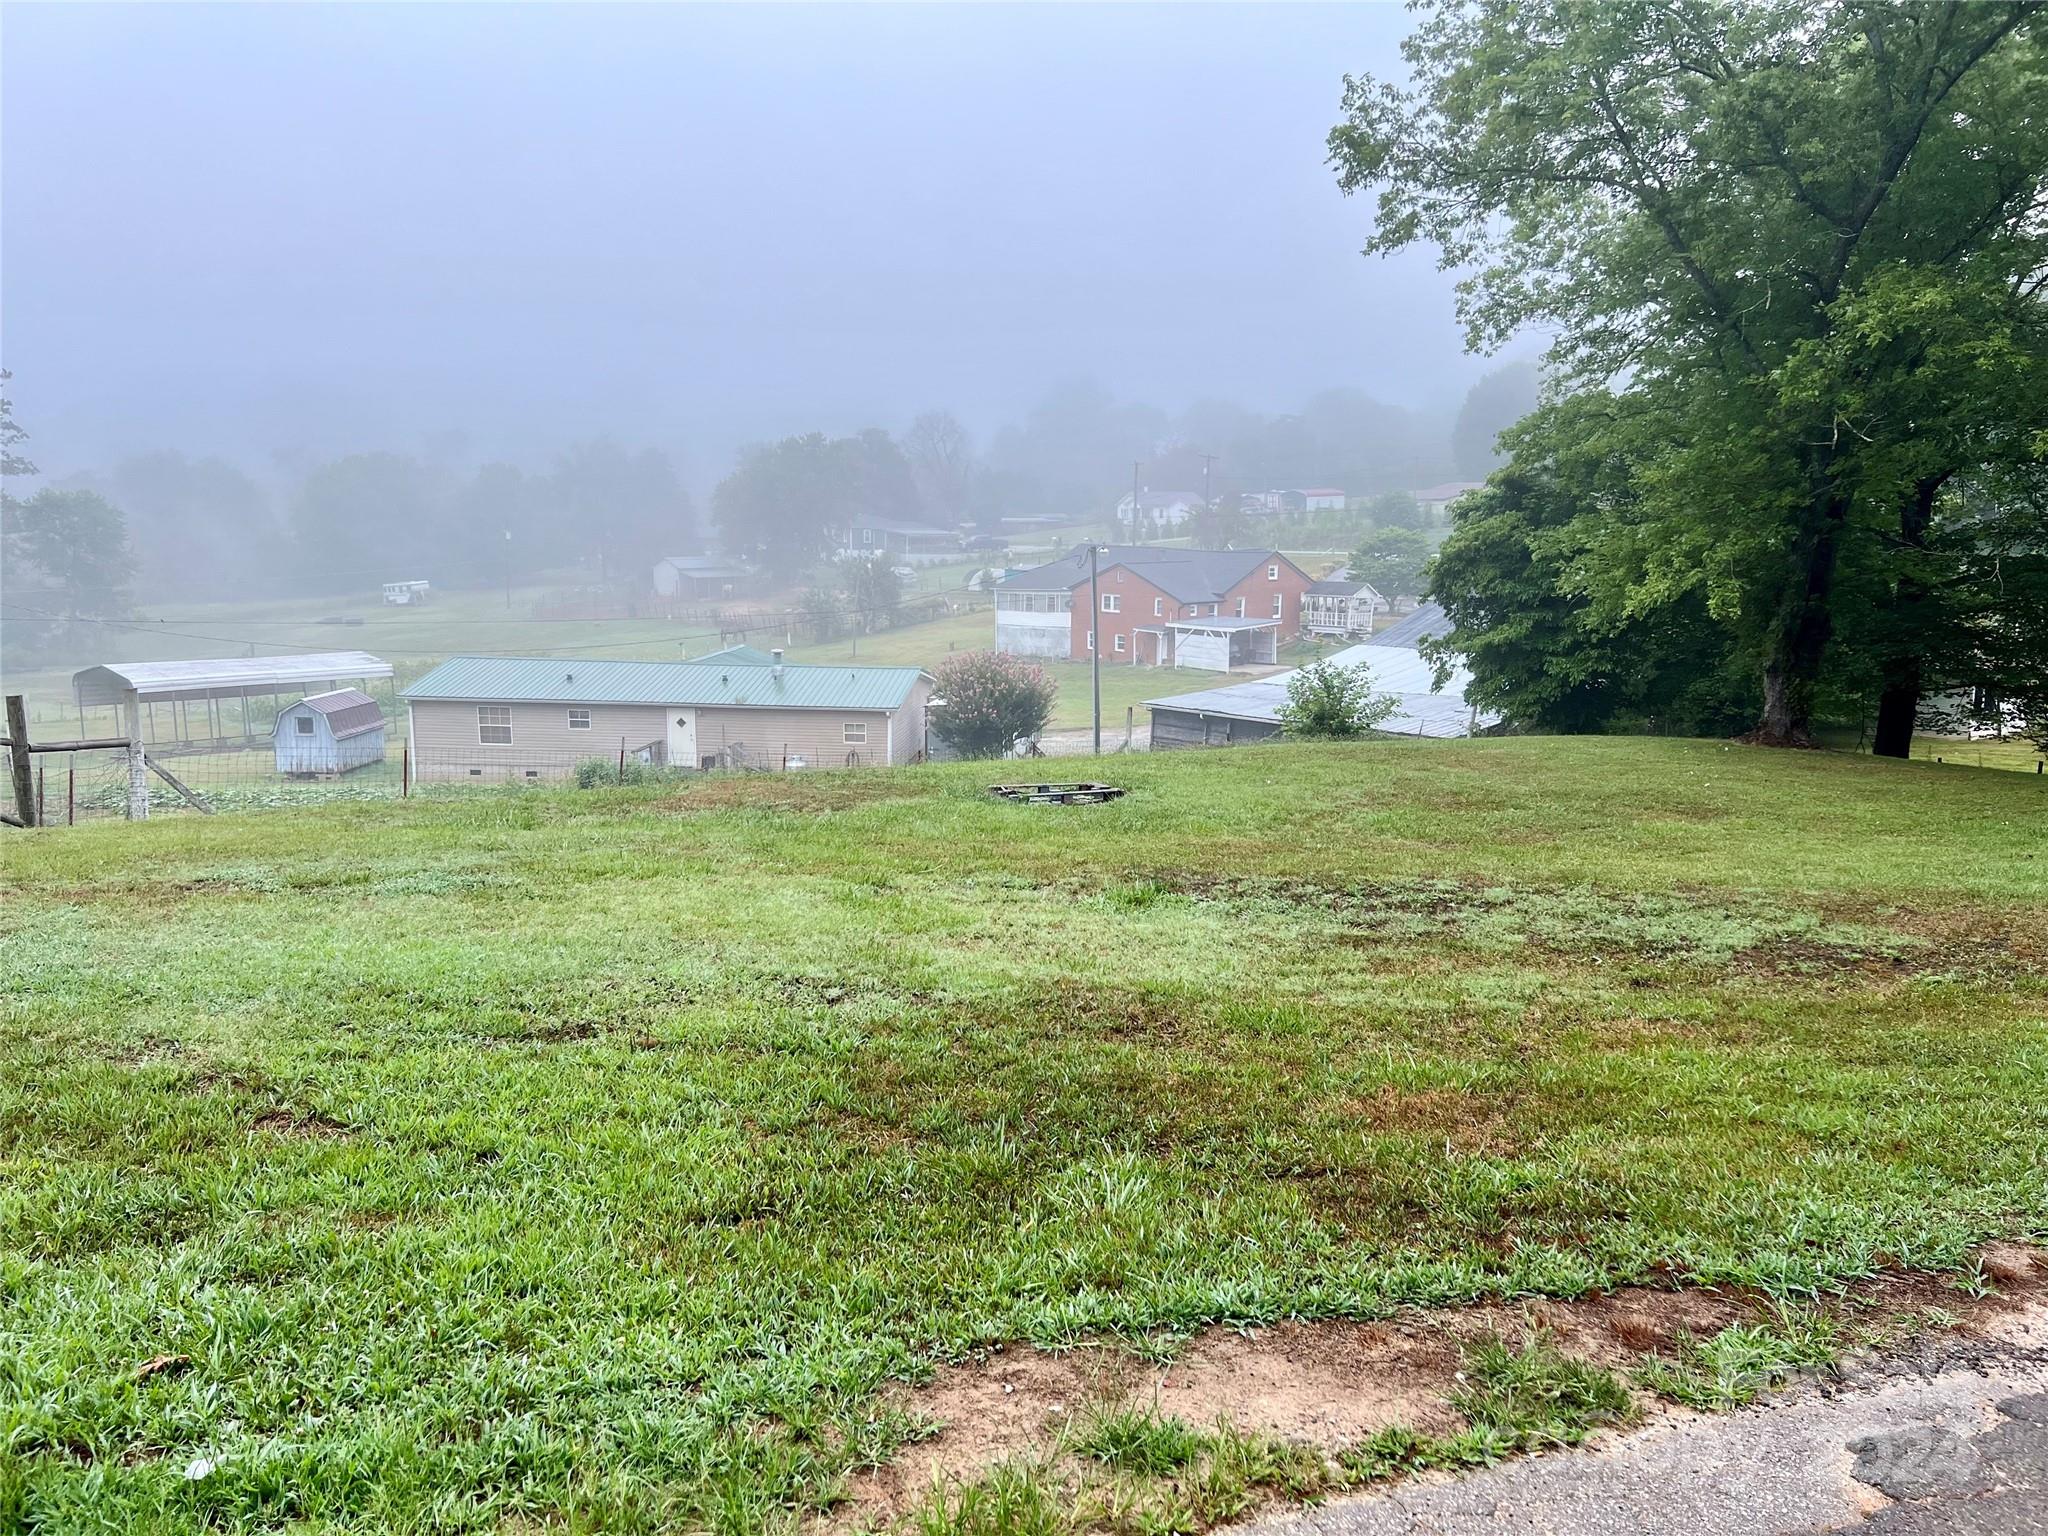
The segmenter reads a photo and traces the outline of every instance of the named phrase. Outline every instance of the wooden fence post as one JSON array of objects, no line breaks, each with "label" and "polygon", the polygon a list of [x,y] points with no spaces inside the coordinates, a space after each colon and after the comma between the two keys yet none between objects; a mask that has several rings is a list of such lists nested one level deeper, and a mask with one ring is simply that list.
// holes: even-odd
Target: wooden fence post
[{"label": "wooden fence post", "polygon": [[402,798],[409,798],[410,777],[409,772],[409,744],[401,744],[401,774]]},{"label": "wooden fence post", "polygon": [[128,773],[127,818],[131,820],[147,819],[149,810],[149,788],[145,755],[141,706],[136,694],[130,690],[126,700],[126,721],[128,744]]},{"label": "wooden fence post", "polygon": [[17,816],[24,827],[35,827],[39,820],[31,766],[31,756],[24,695],[6,695],[5,710],[9,737],[13,787]]}]

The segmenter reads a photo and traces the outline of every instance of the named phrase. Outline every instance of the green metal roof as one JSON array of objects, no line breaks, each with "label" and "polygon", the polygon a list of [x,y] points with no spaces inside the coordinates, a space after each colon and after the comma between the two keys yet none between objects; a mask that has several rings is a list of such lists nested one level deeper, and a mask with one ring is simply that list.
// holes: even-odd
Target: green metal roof
[{"label": "green metal roof", "polygon": [[696,665],[719,664],[773,665],[776,658],[767,652],[748,644],[737,644],[689,660]]},{"label": "green metal roof", "polygon": [[778,677],[772,667],[747,664],[475,656],[451,657],[400,692],[405,698],[496,702],[605,703],[889,711],[901,706],[922,674],[919,668],[786,665]]}]

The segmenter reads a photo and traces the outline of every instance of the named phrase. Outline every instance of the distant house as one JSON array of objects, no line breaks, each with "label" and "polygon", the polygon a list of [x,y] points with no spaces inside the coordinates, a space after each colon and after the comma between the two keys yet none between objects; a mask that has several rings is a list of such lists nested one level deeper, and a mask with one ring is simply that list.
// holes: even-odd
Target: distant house
[{"label": "distant house", "polygon": [[471,656],[450,658],[405,689],[413,773],[422,781],[537,781],[571,776],[580,762],[629,755],[644,762],[694,769],[737,767],[780,769],[908,763],[921,749],[931,678],[919,668],[783,665],[780,653],[736,647],[694,661],[676,662]]},{"label": "distant house", "polygon": [[1310,488],[1302,491],[1306,511],[1312,512],[1333,510],[1342,511],[1346,505],[1345,492],[1339,488]]},{"label": "distant house", "polygon": [[1084,543],[1057,560],[1009,574],[995,584],[996,649],[1018,655],[1086,660],[1098,626],[1105,662],[1223,670],[1274,661],[1279,637],[1300,631],[1303,598],[1311,579],[1287,557],[1274,550],[1216,550],[1129,546],[1105,546],[1097,556],[1099,613],[1091,615],[1089,600],[1089,546]]},{"label": "distant house", "polygon": [[277,714],[273,735],[276,772],[294,777],[335,778],[362,767],[382,762],[385,757],[385,721],[381,707],[370,695],[351,687],[305,697]]},{"label": "distant house", "polygon": [[1199,494],[1188,491],[1144,491],[1135,498],[1127,492],[1117,503],[1116,516],[1119,523],[1126,527],[1133,527],[1141,520],[1163,527],[1178,527],[1204,508],[1205,502]]},{"label": "distant house", "polygon": [[[1399,706],[1374,732],[1383,736],[1465,737],[1498,725],[1500,717],[1473,709],[1464,695],[1470,674],[1456,663],[1441,690],[1436,686],[1435,664],[1412,646],[1369,643],[1350,647],[1328,658],[1325,665],[1365,668],[1373,694],[1394,694]],[[1154,750],[1230,745],[1271,739],[1281,734],[1281,715],[1286,705],[1291,671],[1228,686],[1145,701],[1151,716],[1151,742]]]},{"label": "distant house", "polygon": [[1375,613],[1382,609],[1391,610],[1387,599],[1366,581],[1341,575],[1333,575],[1311,583],[1304,594],[1302,606],[1302,631],[1309,634],[1363,637],[1370,634]]},{"label": "distant house", "polygon": [[402,580],[382,583],[382,599],[386,605],[405,606],[428,602],[430,595],[430,583],[425,580]]},{"label": "distant house", "polygon": [[678,555],[661,558],[652,569],[651,582],[654,592],[663,598],[724,598],[738,594],[748,577],[745,569],[736,563],[711,555]]},{"label": "distant house", "polygon": [[1445,520],[1450,507],[1468,493],[1483,488],[1483,482],[1447,482],[1415,491],[1415,499],[1422,513],[1430,520],[1440,522]]},{"label": "distant house", "polygon": [[840,558],[886,556],[892,564],[923,565],[958,560],[963,552],[958,532],[897,518],[866,514],[855,517],[839,535]]}]

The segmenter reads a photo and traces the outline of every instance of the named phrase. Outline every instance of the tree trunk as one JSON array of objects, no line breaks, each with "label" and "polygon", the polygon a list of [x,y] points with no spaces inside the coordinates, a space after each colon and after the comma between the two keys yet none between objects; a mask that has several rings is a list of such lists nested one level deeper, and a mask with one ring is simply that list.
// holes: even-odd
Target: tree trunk
[{"label": "tree trunk", "polygon": [[1829,486],[1816,495],[1813,525],[1802,537],[1803,551],[1797,585],[1781,605],[1763,673],[1764,708],[1759,724],[1744,740],[1757,745],[1800,748],[1813,746],[1812,724],[1819,678],[1833,626],[1831,600],[1847,503]]},{"label": "tree trunk", "polygon": [[1924,685],[1924,608],[1928,592],[1912,562],[1914,555],[1925,550],[1937,495],[1947,475],[1920,480],[1900,511],[1900,539],[1909,561],[1895,588],[1888,621],[1889,635],[1895,646],[1886,657],[1872,751],[1876,755],[1907,759]]}]

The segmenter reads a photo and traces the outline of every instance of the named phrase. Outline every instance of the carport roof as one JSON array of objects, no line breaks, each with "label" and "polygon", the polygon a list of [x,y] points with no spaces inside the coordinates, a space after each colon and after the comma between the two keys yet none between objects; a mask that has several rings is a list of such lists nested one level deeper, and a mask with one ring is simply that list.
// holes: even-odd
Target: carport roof
[{"label": "carport roof", "polygon": [[118,662],[82,669],[73,676],[74,697],[81,706],[120,704],[131,691],[141,700],[193,700],[236,697],[244,693],[261,694],[304,691],[309,685],[392,677],[392,665],[367,652],[342,652],[161,662]]}]

